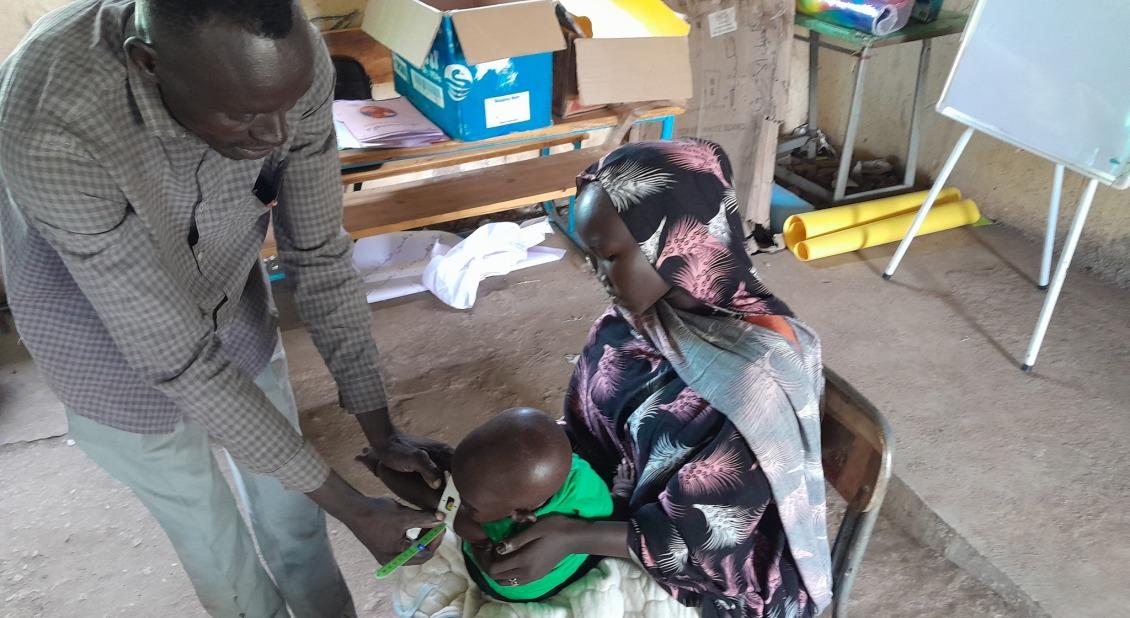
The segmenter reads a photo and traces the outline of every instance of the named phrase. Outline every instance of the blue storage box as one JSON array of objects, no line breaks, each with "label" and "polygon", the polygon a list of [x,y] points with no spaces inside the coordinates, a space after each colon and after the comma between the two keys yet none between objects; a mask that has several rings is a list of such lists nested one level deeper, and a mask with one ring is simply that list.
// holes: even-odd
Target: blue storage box
[{"label": "blue storage box", "polygon": [[552,1],[532,0],[503,3],[443,1],[442,7],[460,6],[465,8],[441,11],[420,0],[370,0],[363,29],[393,52],[393,72],[396,91],[410,100],[420,111],[453,138],[469,141],[546,127],[551,124],[552,82],[552,51],[564,48],[564,39],[556,18]]}]

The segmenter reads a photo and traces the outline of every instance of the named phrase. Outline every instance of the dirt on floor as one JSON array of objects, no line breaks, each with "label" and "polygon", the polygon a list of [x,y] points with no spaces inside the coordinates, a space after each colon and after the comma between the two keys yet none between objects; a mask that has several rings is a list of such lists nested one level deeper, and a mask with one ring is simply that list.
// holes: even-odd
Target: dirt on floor
[{"label": "dirt on floor", "polygon": [[[13,336],[0,339],[0,361],[4,364],[0,390],[20,394],[18,411],[0,399],[0,434],[21,437],[0,447],[0,617],[57,616],[203,616],[169,542],[140,504],[92,463],[59,432],[61,409],[50,397]],[[603,310],[607,299],[574,255],[559,263],[538,267],[486,282],[473,311],[448,309],[426,294],[374,306],[373,332],[380,346],[398,423],[409,432],[455,442],[470,429],[505,408],[524,404],[557,412],[575,359],[593,319]],[[851,597],[854,617],[1019,617],[997,596],[944,559],[885,522],[880,522]],[[294,324],[286,298],[281,296],[285,342],[304,430],[338,470],[367,493],[382,493],[382,486],[351,460],[364,444],[355,422],[336,407],[336,390],[306,333]],[[330,522],[335,550],[362,616],[394,616],[386,587],[372,579],[374,561],[339,524]]]}]

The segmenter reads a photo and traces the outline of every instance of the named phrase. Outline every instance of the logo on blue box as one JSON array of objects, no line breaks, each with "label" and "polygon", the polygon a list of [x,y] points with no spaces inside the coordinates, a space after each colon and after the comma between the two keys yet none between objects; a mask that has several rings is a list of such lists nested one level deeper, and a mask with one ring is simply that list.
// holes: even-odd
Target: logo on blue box
[{"label": "logo on blue box", "polygon": [[417,108],[451,137],[467,141],[484,139],[515,132],[542,128],[551,125],[552,75],[552,53],[548,52],[508,58],[472,65],[467,64],[459,45],[450,17],[445,15],[435,40],[422,68],[416,68],[395,53],[393,59],[394,79],[396,91],[409,99]]}]

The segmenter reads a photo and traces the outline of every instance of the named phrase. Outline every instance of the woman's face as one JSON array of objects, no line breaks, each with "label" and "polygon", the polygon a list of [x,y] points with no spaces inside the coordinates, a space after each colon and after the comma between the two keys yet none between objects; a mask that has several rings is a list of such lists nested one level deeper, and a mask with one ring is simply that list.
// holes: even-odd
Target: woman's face
[{"label": "woman's face", "polygon": [[592,264],[597,276],[616,304],[635,315],[642,314],[667,294],[672,288],[648,261],[625,224],[619,216],[607,195],[597,183],[590,183],[578,194],[575,206],[576,239]]}]

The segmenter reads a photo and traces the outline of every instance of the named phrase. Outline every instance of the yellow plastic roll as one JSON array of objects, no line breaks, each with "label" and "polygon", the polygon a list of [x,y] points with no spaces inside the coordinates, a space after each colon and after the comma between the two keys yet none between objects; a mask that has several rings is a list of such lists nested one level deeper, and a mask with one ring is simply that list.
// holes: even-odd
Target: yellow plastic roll
[{"label": "yellow plastic roll", "polygon": [[[800,260],[805,261],[841,254],[901,240],[909,229],[916,215],[915,211],[801,241],[791,249]],[[920,236],[972,224],[980,220],[981,215],[975,203],[971,199],[933,206],[916,236]]]},{"label": "yellow plastic roll", "polygon": [[[788,217],[784,224],[784,236],[787,248],[791,249],[799,242],[836,231],[872,222],[918,209],[929,195],[927,191],[913,193],[810,212]],[[937,205],[961,201],[961,192],[955,188],[944,188],[934,204]]]}]

